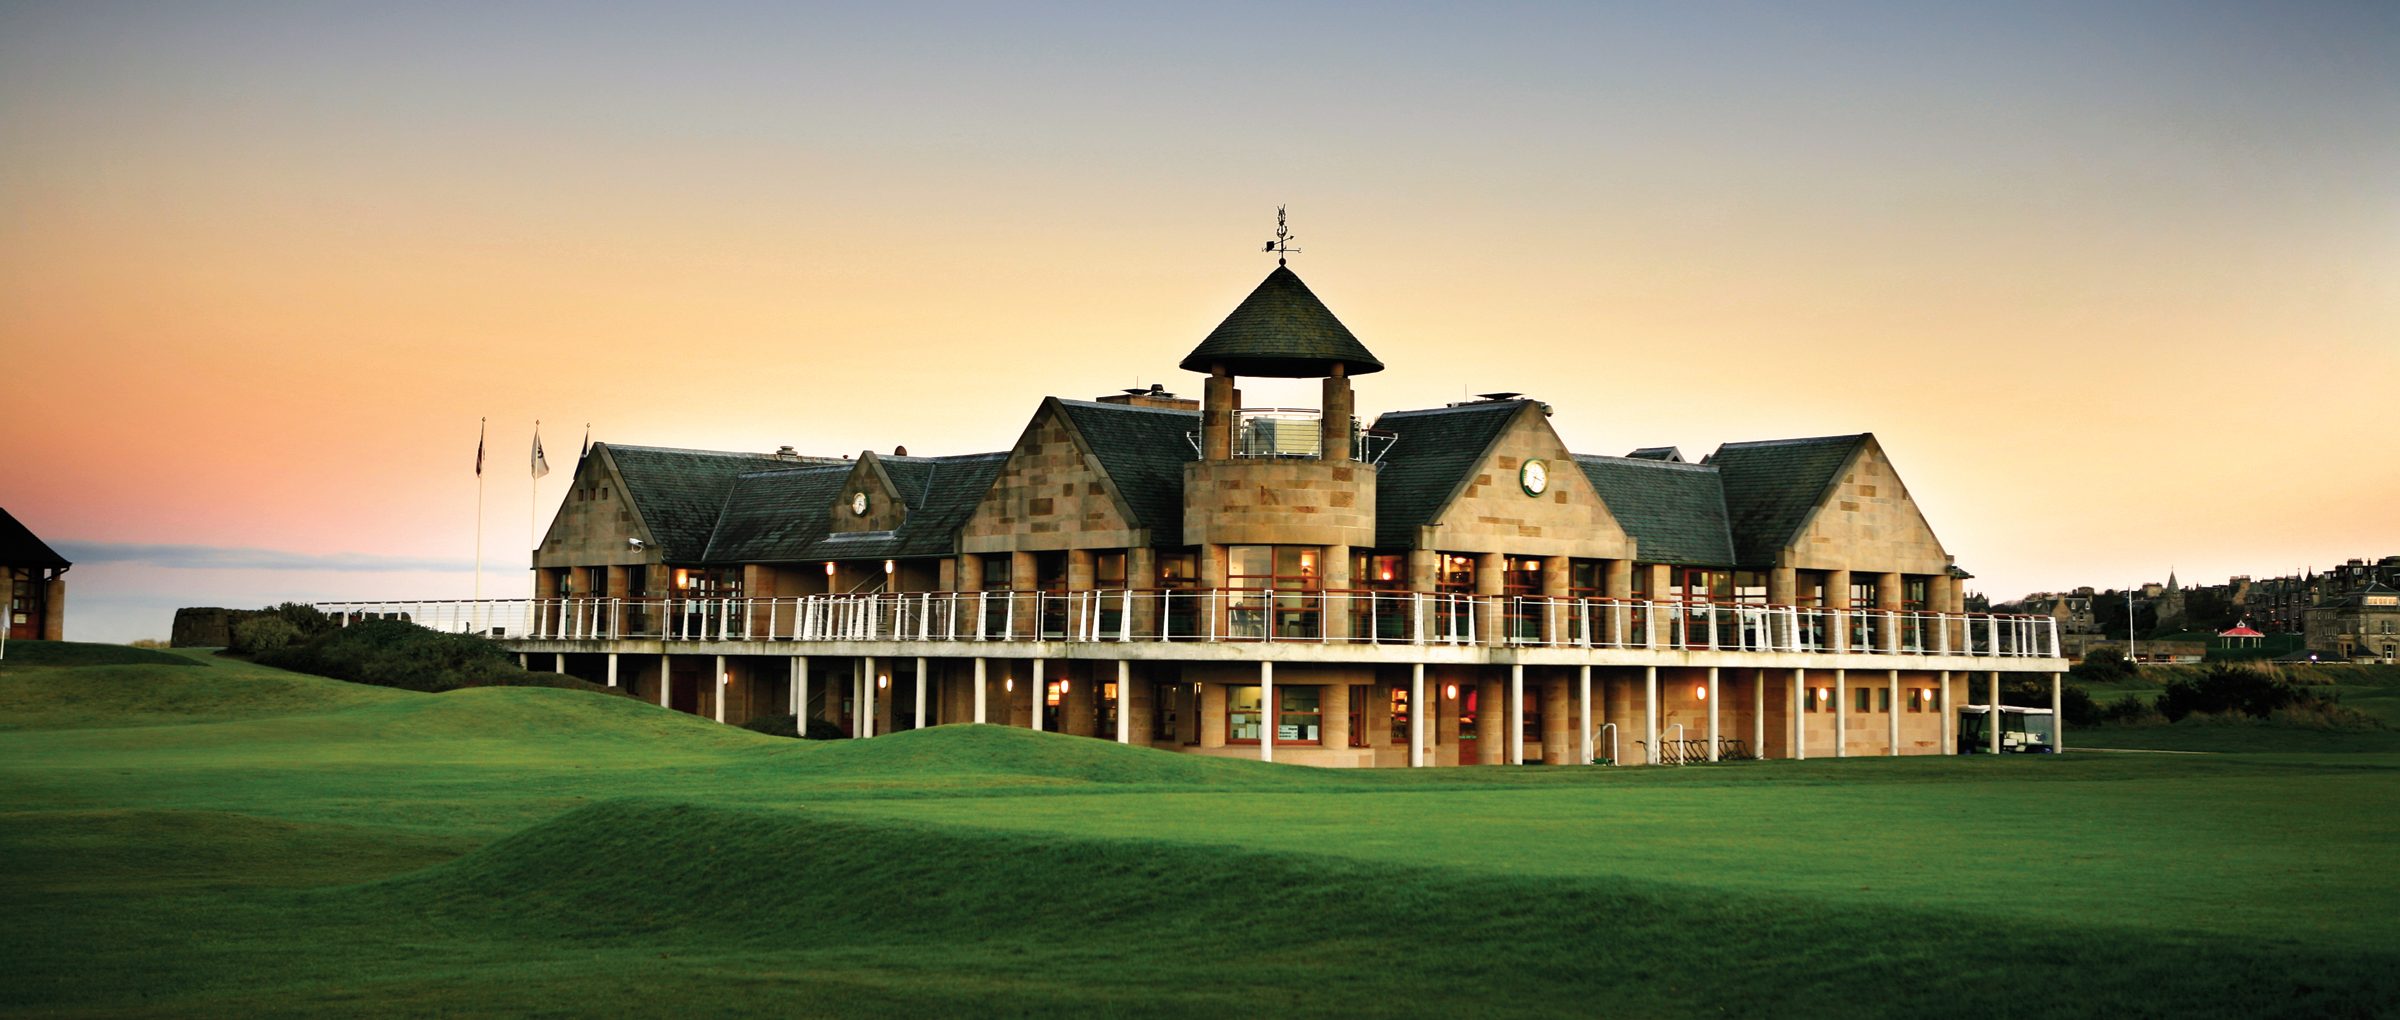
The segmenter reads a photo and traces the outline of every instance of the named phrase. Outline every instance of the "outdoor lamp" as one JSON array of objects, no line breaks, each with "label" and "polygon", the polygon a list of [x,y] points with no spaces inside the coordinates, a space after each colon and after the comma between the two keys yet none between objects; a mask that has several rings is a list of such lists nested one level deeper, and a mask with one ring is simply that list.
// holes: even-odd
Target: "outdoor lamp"
[{"label": "outdoor lamp", "polygon": [[1061,695],[1066,694],[1070,688],[1069,682],[1063,679],[1058,682],[1058,690]]},{"label": "outdoor lamp", "polygon": [[1014,685],[1013,677],[1004,678],[1004,691],[1013,693]]},{"label": "outdoor lamp", "polygon": [[884,572],[888,575],[894,573],[895,569],[895,562],[887,559],[884,563]]},{"label": "outdoor lamp", "polygon": [[1458,697],[1458,688],[1456,684],[1450,684],[1445,686],[1444,691],[1445,699],[1454,700]]},{"label": "outdoor lamp", "polygon": [[1708,697],[1708,687],[1704,684],[1700,684],[1695,686],[1695,693],[1697,700],[1706,701]]},{"label": "outdoor lamp", "polygon": [[825,572],[828,577],[834,576],[836,572],[836,564],[831,561],[827,561],[824,566]]},{"label": "outdoor lamp", "polygon": [[889,675],[878,676],[877,684],[878,688],[888,688],[889,684]]}]

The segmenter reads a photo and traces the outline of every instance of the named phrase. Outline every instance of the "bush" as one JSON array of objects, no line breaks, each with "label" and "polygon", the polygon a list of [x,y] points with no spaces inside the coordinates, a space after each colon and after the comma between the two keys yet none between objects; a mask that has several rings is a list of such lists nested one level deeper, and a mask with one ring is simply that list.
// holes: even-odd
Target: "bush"
[{"label": "bush", "polygon": [[2094,683],[2110,683],[2130,678],[2137,674],[2135,668],[2127,662],[2122,651],[2114,647],[2104,647],[2090,650],[2081,662],[2070,668],[2070,673],[2078,679]]},{"label": "bush", "polygon": [[259,656],[280,651],[301,641],[304,635],[300,629],[280,616],[266,615],[246,619],[236,623],[232,629],[230,650],[238,654]]},{"label": "bush", "polygon": [[[2006,706],[2048,708],[2051,703],[2050,681],[2026,677],[2013,677],[2003,682],[2000,701]],[[2075,684],[2062,683],[2060,693],[2060,705],[2067,725],[2075,727],[2094,725],[2101,720],[2101,709],[2087,691]]]},{"label": "bush", "polygon": [[[588,687],[592,685],[551,674],[528,674],[500,647],[483,638],[439,632],[398,620],[366,620],[351,626],[328,629],[305,642],[257,653],[257,661],[272,666],[373,685],[429,692],[498,684]],[[236,628],[276,625],[297,632],[297,628],[279,615],[260,617]]]},{"label": "bush", "polygon": [[2158,700],[2158,709],[2169,721],[2179,721],[2194,714],[2219,715],[2237,713],[2255,718],[2265,718],[2277,710],[2305,702],[2326,700],[2304,692],[2298,687],[2258,671],[2220,664],[2195,679],[2178,679],[2168,683]]}]

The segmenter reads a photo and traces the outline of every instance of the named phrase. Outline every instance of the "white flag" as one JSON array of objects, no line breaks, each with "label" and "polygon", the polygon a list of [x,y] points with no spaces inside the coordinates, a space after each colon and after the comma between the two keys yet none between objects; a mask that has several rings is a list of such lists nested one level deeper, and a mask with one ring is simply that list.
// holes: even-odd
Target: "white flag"
[{"label": "white flag", "polygon": [[540,440],[537,421],[531,455],[531,474],[533,478],[538,479],[545,476],[551,471],[545,457]]}]

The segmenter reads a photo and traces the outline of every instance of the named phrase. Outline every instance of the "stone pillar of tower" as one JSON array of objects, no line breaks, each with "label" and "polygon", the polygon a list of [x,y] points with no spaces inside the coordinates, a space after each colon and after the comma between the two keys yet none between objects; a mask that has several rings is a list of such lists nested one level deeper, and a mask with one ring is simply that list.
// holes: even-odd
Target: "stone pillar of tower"
[{"label": "stone pillar of tower", "polygon": [[1331,462],[1345,462],[1353,459],[1352,440],[1352,421],[1354,414],[1354,395],[1344,365],[1338,362],[1331,366],[1331,374],[1324,379],[1322,385],[1320,459]]},{"label": "stone pillar of tower", "polygon": [[1209,461],[1223,461],[1232,459],[1232,436],[1238,409],[1239,394],[1233,378],[1221,364],[1213,367],[1204,387],[1202,426],[1202,458]]}]

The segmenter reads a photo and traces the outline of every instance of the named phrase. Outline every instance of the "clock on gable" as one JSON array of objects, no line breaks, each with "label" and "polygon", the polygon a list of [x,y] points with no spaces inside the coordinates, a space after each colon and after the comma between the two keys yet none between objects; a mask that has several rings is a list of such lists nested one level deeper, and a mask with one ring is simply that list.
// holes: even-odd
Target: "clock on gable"
[{"label": "clock on gable", "polygon": [[1548,476],[1546,463],[1539,459],[1527,459],[1520,468],[1520,483],[1523,490],[1528,496],[1541,496],[1547,489]]},{"label": "clock on gable", "polygon": [[863,516],[867,513],[869,506],[869,497],[863,490],[854,492],[850,499],[850,509],[854,516]]}]

